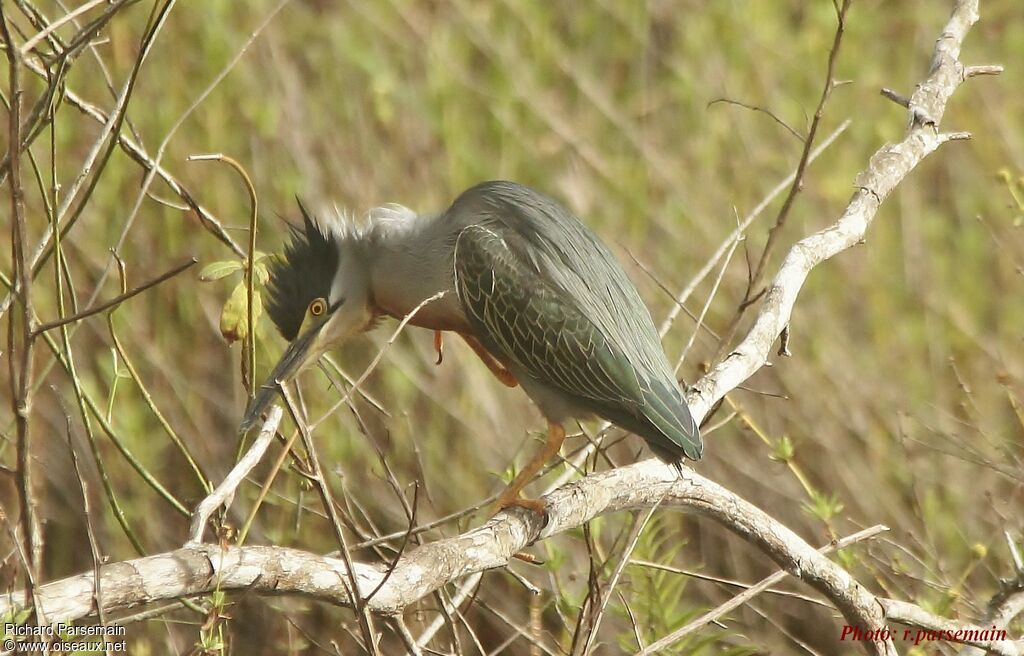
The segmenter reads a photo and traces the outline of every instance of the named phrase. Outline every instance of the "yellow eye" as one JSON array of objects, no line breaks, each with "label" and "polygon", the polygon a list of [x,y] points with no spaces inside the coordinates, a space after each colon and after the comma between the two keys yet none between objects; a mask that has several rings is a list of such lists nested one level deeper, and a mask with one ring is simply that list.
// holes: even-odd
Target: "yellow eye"
[{"label": "yellow eye", "polygon": [[308,307],[309,314],[315,317],[321,317],[327,310],[327,303],[325,299],[320,297],[313,300]]}]

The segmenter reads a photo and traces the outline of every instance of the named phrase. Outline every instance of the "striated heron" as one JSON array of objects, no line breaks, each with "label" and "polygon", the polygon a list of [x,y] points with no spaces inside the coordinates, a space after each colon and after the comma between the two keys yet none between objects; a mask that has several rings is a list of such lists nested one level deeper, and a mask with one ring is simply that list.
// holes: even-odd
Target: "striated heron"
[{"label": "striated heron", "polygon": [[284,255],[270,269],[268,313],[290,345],[247,410],[239,430],[251,428],[281,385],[333,346],[371,327],[383,316],[404,318],[430,296],[446,292],[416,311],[409,323],[434,330],[439,357],[443,330],[459,334],[503,383],[513,388],[519,383],[550,424],[545,445],[498,498],[498,509],[517,504],[543,513],[542,501],[519,498],[522,489],[548,460],[557,455],[565,436],[563,421],[596,415],[642,437],[656,455],[670,464],[702,457],[698,425],[693,420],[666,358],[652,321],[635,288],[607,247],[580,221],[555,200],[517,183],[496,181],[478,184],[461,194],[444,213],[420,216],[396,204],[372,211],[364,226],[342,221],[318,222],[302,206],[303,226],[294,228]]}]

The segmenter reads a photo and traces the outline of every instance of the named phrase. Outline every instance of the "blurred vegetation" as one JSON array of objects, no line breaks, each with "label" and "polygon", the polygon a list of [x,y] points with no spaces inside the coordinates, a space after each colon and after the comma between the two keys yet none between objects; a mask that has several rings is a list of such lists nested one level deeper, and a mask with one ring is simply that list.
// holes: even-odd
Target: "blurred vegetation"
[{"label": "blurred vegetation", "polygon": [[[713,101],[722,97],[764,107],[803,135],[819,96],[836,20],[832,2],[743,0],[626,2],[293,0],[276,16],[208,96],[200,96],[237,54],[275,3],[214,0],[175,6],[140,72],[124,126],[154,156],[168,136],[161,163],[245,244],[250,202],[234,171],[223,165],[185,161],[190,154],[222,152],[244,164],[260,196],[260,250],[278,251],[297,195],[322,212],[399,202],[422,212],[439,211],[461,190],[482,179],[511,178],[558,196],[616,248],[659,322],[680,290],[747,212],[796,166],[802,143],[768,115]],[[943,127],[973,132],[974,140],[945,145],[908,178],[885,204],[865,243],[813,271],[793,314],[791,351],[734,393],[713,420],[731,419],[708,435],[699,471],[754,502],[816,545],[880,522],[892,532],[839,554],[844,565],[876,591],[965,619],[976,619],[1011,568],[1004,533],[1024,535],[1024,227],[1024,23],[1017,0],[991,0],[964,47],[964,62],[1006,64],[1003,77],[972,79],[954,96]],[[228,347],[220,335],[221,310],[242,274],[200,285],[197,267],[128,301],[108,319],[98,314],[67,331],[79,379],[104,422],[90,419],[106,474],[141,548],[150,554],[176,547],[186,535],[187,519],[139,476],[145,470],[187,509],[204,496],[204,483],[182,453],[189,451],[206,479],[218,481],[239,451],[235,429],[245,403],[238,344]],[[325,421],[315,435],[333,486],[362,538],[404,530],[407,520],[383,462],[407,495],[419,480],[420,522],[462,510],[499,490],[510,463],[523,460],[543,422],[523,394],[503,388],[462,344],[450,339],[443,365],[434,367],[431,334],[409,329],[363,385],[383,410],[360,398]],[[906,94],[923,77],[949,2],[860,0],[853,5],[836,77],[820,138],[851,117],[853,125],[812,165],[768,273],[795,239],[835,221],[870,153],[905,129],[905,111],[877,94],[882,85]],[[62,242],[78,307],[119,294],[115,247],[133,287],[195,255],[203,265],[236,258],[158,178],[128,225],[146,171],[115,149],[78,223]],[[65,410],[91,498],[91,519],[102,554],[114,560],[135,556],[103,493],[70,378],[42,343],[36,348],[35,465],[45,537],[44,581],[92,568],[81,496],[68,450]],[[606,518],[535,547],[547,564],[510,566],[542,591],[537,598],[505,571],[487,572],[464,618],[486,651],[500,646],[520,626],[539,631],[544,644],[568,648],[591,574],[607,583],[634,520],[629,515]],[[301,600],[222,596],[199,602],[226,607],[226,624],[200,631],[204,617],[182,609],[128,628],[131,654],[188,653],[199,641],[239,654],[355,652],[351,612]],[[636,650],[636,630],[647,643],[735,593],[733,586],[631,564],[626,570],[599,631],[597,654]],[[762,596],[716,627],[678,644],[674,653],[856,653],[857,647],[840,642],[836,614],[798,598]],[[774,569],[760,553],[705,520],[659,511],[643,533],[634,558],[735,581],[755,582]],[[337,546],[303,477],[285,467],[260,510],[246,540],[328,552]],[[132,69],[150,10],[142,3],[122,11],[69,71],[65,87],[108,111],[114,104],[100,61],[118,89]],[[48,179],[52,141],[62,191],[71,186],[101,126],[66,104],[30,151]],[[726,327],[747,284],[747,260],[760,254],[778,201],[750,228],[705,319],[712,331]],[[13,421],[4,361],[0,415],[0,501],[11,522],[17,515]],[[390,323],[333,355],[351,379],[357,378],[395,327]],[[42,236],[47,216],[27,158],[22,158],[30,245]],[[59,316],[53,264],[48,261],[31,292],[42,321]],[[338,397],[327,377],[313,371],[304,377],[303,398],[316,418]],[[716,352],[718,340],[702,330],[681,371],[692,382]],[[257,330],[258,372],[263,376],[284,345],[264,317]],[[270,465],[240,490],[228,522],[241,527]],[[0,211],[0,270],[10,277],[10,193],[5,184]],[[695,328],[683,314],[664,341],[673,362]],[[483,521],[480,511],[415,536],[429,541]],[[438,616],[434,597],[406,616],[414,636]],[[618,464],[642,456],[640,441],[630,437],[607,453]],[[4,585],[22,585],[3,531]],[[399,540],[354,555],[369,561],[394,555]],[[6,0],[22,43],[34,30]],[[711,289],[712,275],[688,302],[698,313]],[[131,466],[108,438],[112,433],[140,462]],[[36,4],[51,20],[66,11],[48,0]],[[27,108],[43,85],[26,74]],[[521,637],[502,653],[532,653]],[[475,653],[466,627],[459,629],[466,653]],[[443,628],[435,647],[447,650],[451,632]]]}]

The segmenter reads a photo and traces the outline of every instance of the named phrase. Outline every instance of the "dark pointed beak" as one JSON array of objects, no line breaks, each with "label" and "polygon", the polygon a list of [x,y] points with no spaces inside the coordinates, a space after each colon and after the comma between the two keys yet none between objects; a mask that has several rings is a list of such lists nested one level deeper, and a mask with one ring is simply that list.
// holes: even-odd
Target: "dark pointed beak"
[{"label": "dark pointed beak", "polygon": [[282,383],[288,382],[296,375],[312,354],[312,348],[320,331],[326,323],[329,315],[325,315],[294,340],[286,350],[267,379],[257,390],[255,396],[250,402],[238,429],[238,433],[245,433],[259,420],[260,416],[272,402]]}]

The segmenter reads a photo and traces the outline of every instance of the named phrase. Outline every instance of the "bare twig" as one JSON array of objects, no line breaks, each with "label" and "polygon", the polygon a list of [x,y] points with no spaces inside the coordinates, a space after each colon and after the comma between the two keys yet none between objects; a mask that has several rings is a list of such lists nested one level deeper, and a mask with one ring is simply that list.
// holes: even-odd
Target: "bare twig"
[{"label": "bare twig", "polygon": [[20,51],[21,56],[28,54],[37,44],[66,23],[72,21],[83,14],[98,6],[108,1],[106,0],[90,0],[58,19],[50,23],[47,27],[31,37],[21,46]]},{"label": "bare twig", "polygon": [[770,110],[762,107],[723,97],[712,100],[705,106],[709,108],[718,103],[735,105],[756,112],[764,113],[784,128],[798,140],[805,142],[806,138],[798,132],[776,114]]},{"label": "bare twig", "polygon": [[837,85],[834,75],[835,67],[845,31],[846,16],[853,0],[843,0],[842,5],[837,7],[837,24],[828,58],[824,85],[806,137],[793,181],[778,213],[774,225],[770,228],[767,240],[755,267],[750,275],[744,295],[728,327],[724,332],[719,348],[720,355],[731,341],[747,308],[763,296],[763,290],[760,289],[768,261],[778,243],[782,231],[798,195],[802,190],[805,176],[816,134],[824,114],[824,110],[833,90]]},{"label": "bare twig", "polygon": [[660,505],[660,500],[646,512],[642,519],[637,515],[634,521],[635,525],[632,530],[624,550],[602,595],[601,602],[590,625],[588,634],[582,650],[583,656],[589,654],[594,644],[607,605],[623,571],[629,562],[644,529]]},{"label": "bare twig", "polygon": [[910,99],[888,88],[881,88],[880,94],[897,104],[905,108],[909,109]]},{"label": "bare twig", "polygon": [[[360,589],[356,576],[349,546],[333,495],[324,475],[315,444],[306,421],[300,414],[297,406],[292,399],[287,386],[281,385],[281,392],[291,416],[299,431],[308,457],[308,466],[314,482],[320,495],[322,504],[335,534],[348,576],[347,584],[353,607],[357,614],[367,651],[375,656],[379,654],[378,639],[368,607],[368,595]],[[380,589],[375,587],[374,594]]]},{"label": "bare twig", "polygon": [[33,577],[37,577],[42,556],[41,528],[38,522],[31,467],[32,434],[30,430],[30,420],[32,409],[33,370],[32,363],[33,339],[32,335],[33,315],[31,293],[31,272],[26,255],[27,237],[19,154],[16,149],[21,142],[21,112],[23,92],[21,77],[21,57],[12,37],[4,8],[0,5],[0,30],[7,53],[9,86],[11,95],[8,128],[9,143],[13,152],[10,162],[11,252],[17,294],[21,310],[19,317],[12,313],[8,329],[8,356],[12,411],[15,416],[17,435],[17,474],[23,545],[27,563],[25,600],[30,600],[32,593],[31,588]]},{"label": "bare twig", "polygon": [[235,465],[223,480],[196,508],[192,514],[187,545],[200,543],[207,523],[213,512],[220,506],[229,506],[238,486],[260,461],[275,435],[283,414],[281,406],[273,406],[259,433],[245,454]]},{"label": "bare twig", "polygon": [[225,155],[219,153],[207,155],[195,155],[188,157],[189,161],[219,161],[227,164],[233,168],[243,180],[250,198],[250,211],[248,253],[244,274],[247,298],[247,330],[245,343],[246,357],[243,361],[247,364],[243,368],[243,381],[246,386],[250,400],[254,398],[256,389],[255,376],[255,330],[254,307],[254,256],[256,249],[258,206],[258,197],[250,176],[238,161]]},{"label": "bare twig", "polygon": [[[716,250],[689,282],[676,296],[674,305],[666,317],[659,326],[659,336],[664,337],[674,322],[686,301],[699,284],[707,277],[734,242],[738,240],[771,202],[788,187],[793,184],[799,171],[795,170],[767,193],[764,198],[748,213],[734,230],[721,242]],[[819,145],[810,154],[809,163],[815,161],[819,155],[834,143],[837,138],[849,128],[851,121],[847,120],[842,123]]]},{"label": "bare twig", "polygon": [[[72,420],[64,401],[57,396],[65,419],[67,444],[69,453],[82,496],[82,507],[93,564],[93,576],[97,616],[101,625],[106,625],[106,616],[102,596],[102,588],[100,576],[100,566],[103,561],[95,534],[87,484],[83,475],[72,437]],[[57,393],[55,388],[53,393]]]},{"label": "bare twig", "polygon": [[[637,656],[645,656],[666,648],[699,629],[718,620],[749,601],[785,578],[789,573],[784,570],[779,570],[720,605],[639,651]],[[822,547],[818,553],[825,555],[842,548],[873,537],[890,529],[884,526],[877,525]]]},{"label": "bare twig", "polygon": [[199,261],[192,256],[189,260],[154,278],[105,302],[82,311],[76,314],[42,324],[36,327],[33,332],[33,336],[86,318],[103,312],[114,307],[131,298],[176,276],[195,265]]}]

